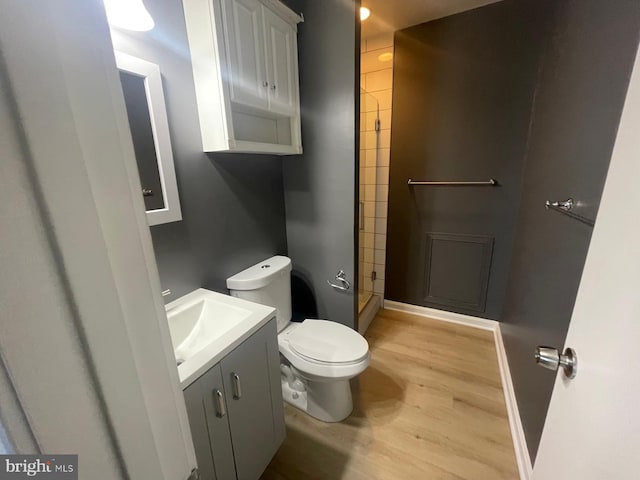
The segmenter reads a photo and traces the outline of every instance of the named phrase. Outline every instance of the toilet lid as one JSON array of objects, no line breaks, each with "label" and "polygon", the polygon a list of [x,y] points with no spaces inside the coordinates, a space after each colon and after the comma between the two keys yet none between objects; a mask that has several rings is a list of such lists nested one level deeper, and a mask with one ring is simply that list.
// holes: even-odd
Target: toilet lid
[{"label": "toilet lid", "polygon": [[341,324],[329,320],[304,320],[289,336],[289,342],[293,351],[301,355],[318,361],[330,363],[347,363],[359,361],[368,354],[368,342],[357,332]]}]

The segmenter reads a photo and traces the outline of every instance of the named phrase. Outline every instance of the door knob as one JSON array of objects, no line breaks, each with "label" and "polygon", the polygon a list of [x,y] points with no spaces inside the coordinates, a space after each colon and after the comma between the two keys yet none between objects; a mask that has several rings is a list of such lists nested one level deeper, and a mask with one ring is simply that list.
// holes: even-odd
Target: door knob
[{"label": "door knob", "polygon": [[556,348],[543,346],[539,346],[536,348],[535,357],[536,363],[541,366],[550,370],[557,371],[559,367],[563,367],[564,375],[573,380],[577,373],[577,356],[575,351],[567,347],[562,355]]}]

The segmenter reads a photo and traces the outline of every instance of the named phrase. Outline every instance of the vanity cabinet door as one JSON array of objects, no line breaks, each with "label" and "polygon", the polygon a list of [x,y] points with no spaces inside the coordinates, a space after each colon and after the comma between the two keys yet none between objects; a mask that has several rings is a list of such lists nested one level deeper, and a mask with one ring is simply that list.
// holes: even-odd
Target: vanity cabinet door
[{"label": "vanity cabinet door", "polygon": [[235,470],[231,436],[230,432],[228,410],[224,390],[221,368],[219,364],[209,370],[202,378],[202,396],[208,430],[215,473],[214,479],[220,480],[235,479]]},{"label": "vanity cabinet door", "polygon": [[262,11],[261,4],[256,0],[222,0],[226,49],[228,61],[230,80],[229,78],[230,101],[264,110],[268,110],[268,82],[265,67],[265,56]]},{"label": "vanity cabinet door", "polygon": [[183,390],[188,416],[199,471],[202,480],[218,480],[215,474],[205,413],[201,388],[200,379]]},{"label": "vanity cabinet door", "polygon": [[[193,441],[201,480],[227,480],[236,478],[228,419],[225,409],[222,377],[220,364],[213,367],[205,374],[184,390],[184,394]],[[222,394],[222,402],[219,402],[218,391]]]},{"label": "vanity cabinet door", "polygon": [[279,367],[279,356],[277,342],[276,321],[273,319],[223,359],[221,363],[231,431],[237,476],[237,480],[257,480],[260,476],[280,446],[285,436],[285,429]]},{"label": "vanity cabinet door", "polygon": [[293,117],[296,113],[297,70],[296,65],[297,60],[296,33],[292,26],[267,8],[263,6],[264,28],[266,51],[267,76],[269,84],[269,111]]}]

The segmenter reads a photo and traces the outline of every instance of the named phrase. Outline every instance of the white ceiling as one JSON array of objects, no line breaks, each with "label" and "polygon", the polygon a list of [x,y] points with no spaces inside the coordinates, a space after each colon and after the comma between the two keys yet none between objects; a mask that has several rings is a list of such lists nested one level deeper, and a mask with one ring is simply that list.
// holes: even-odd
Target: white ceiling
[{"label": "white ceiling", "polygon": [[499,1],[500,0],[362,0],[362,6],[368,7],[371,11],[371,16],[362,23],[362,38],[368,38],[379,34],[393,32],[397,30],[461,12]]}]

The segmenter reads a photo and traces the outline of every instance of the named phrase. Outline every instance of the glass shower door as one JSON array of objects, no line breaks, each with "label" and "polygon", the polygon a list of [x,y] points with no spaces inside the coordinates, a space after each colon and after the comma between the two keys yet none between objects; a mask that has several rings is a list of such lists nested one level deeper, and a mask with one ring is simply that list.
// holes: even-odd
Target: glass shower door
[{"label": "glass shower door", "polygon": [[358,259],[359,263],[358,300],[359,313],[363,310],[373,295],[374,271],[375,210],[376,206],[376,170],[378,158],[379,128],[379,105],[377,99],[361,88],[359,172],[360,179],[359,186],[359,238]]}]

